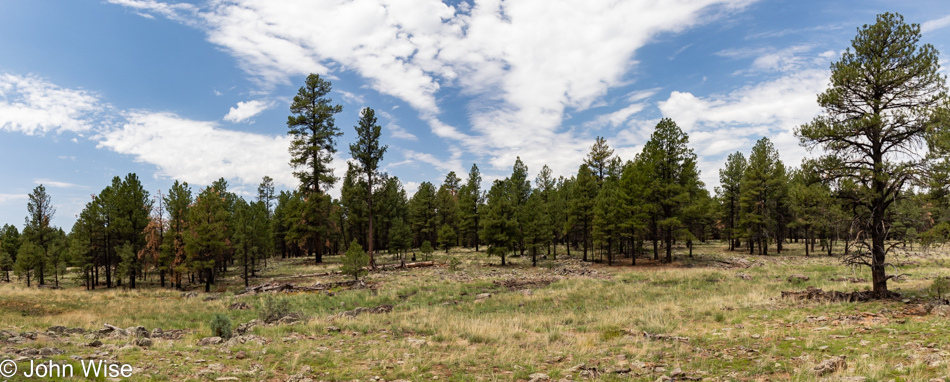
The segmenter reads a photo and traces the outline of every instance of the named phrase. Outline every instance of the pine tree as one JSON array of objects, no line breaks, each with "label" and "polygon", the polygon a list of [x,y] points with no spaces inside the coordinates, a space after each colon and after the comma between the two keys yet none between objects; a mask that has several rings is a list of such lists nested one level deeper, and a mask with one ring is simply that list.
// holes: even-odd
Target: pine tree
[{"label": "pine tree", "polygon": [[582,164],[573,183],[570,208],[571,213],[570,217],[571,225],[581,227],[583,246],[583,261],[588,261],[588,253],[591,234],[595,200],[597,193],[597,176],[591,170],[587,164]]},{"label": "pine tree", "polygon": [[946,76],[940,73],[938,51],[930,44],[919,45],[921,34],[919,24],[906,24],[899,14],[886,13],[877,16],[876,23],[861,27],[850,48],[843,53],[840,60],[831,65],[831,84],[829,89],[818,96],[818,103],[825,111],[811,122],[800,127],[795,133],[806,147],[822,147],[825,153],[816,167],[826,181],[850,179],[859,187],[861,199],[852,201],[854,208],[866,211],[867,219],[861,221],[860,230],[869,234],[871,241],[858,243],[865,249],[852,252],[851,262],[871,267],[874,296],[882,298],[888,297],[885,242],[889,230],[885,218],[904,186],[918,179],[919,165],[928,162],[927,151],[946,151],[950,145],[947,126],[950,115],[947,96]]},{"label": "pine tree", "polygon": [[750,246],[750,254],[754,252],[755,243],[759,248],[759,253],[763,255],[768,253],[768,241],[777,239],[777,235],[780,230],[780,221],[779,200],[785,196],[783,190],[786,184],[784,165],[779,161],[778,153],[768,138],[763,137],[754,146],[750,155],[748,165],[742,179],[740,202],[743,212],[740,224],[746,231],[746,236],[749,240]]},{"label": "pine tree", "polygon": [[[39,255],[24,262],[35,269],[38,285],[45,285],[45,277],[46,260],[48,256],[54,239],[55,229],[51,224],[52,219],[55,215],[56,209],[52,204],[51,197],[47,194],[44,186],[40,183],[28,196],[28,215],[25,221],[24,237],[39,248]],[[31,247],[27,252],[31,255],[36,255]]]},{"label": "pine tree", "polygon": [[437,200],[435,187],[429,182],[422,182],[416,192],[410,200],[409,204],[410,220],[413,231],[417,238],[417,244],[427,240],[431,242],[436,240],[438,226],[437,213]]},{"label": "pine tree", "polygon": [[502,266],[506,265],[506,256],[516,242],[517,230],[517,224],[515,216],[515,211],[510,193],[510,179],[495,180],[487,195],[486,212],[484,218],[484,223],[480,232],[481,239],[488,247],[488,255],[495,255],[500,257]]},{"label": "pine tree", "polygon": [[735,250],[739,244],[739,237],[741,233],[739,229],[739,218],[741,214],[741,210],[739,201],[741,193],[741,180],[747,166],[746,160],[741,152],[736,152],[728,155],[725,167],[719,170],[719,175],[721,187],[717,189],[718,196],[722,203],[722,220],[724,227],[724,232],[729,243],[729,250]]},{"label": "pine tree", "polygon": [[647,193],[652,198],[647,202],[653,204],[652,212],[653,214],[652,223],[654,227],[654,244],[659,235],[665,240],[666,262],[672,262],[672,246],[675,234],[684,226],[685,210],[689,206],[692,193],[701,185],[698,179],[699,175],[696,165],[696,156],[692,149],[688,147],[688,136],[670,119],[664,118],[657,125],[649,141],[645,144],[642,154],[644,160],[649,162],[648,166],[651,171],[651,180]]},{"label": "pine tree", "polygon": [[369,259],[369,266],[375,268],[376,264],[373,256],[374,241],[373,236],[374,232],[373,223],[373,195],[379,164],[388,146],[380,144],[381,127],[377,123],[374,110],[368,107],[361,110],[359,122],[356,127],[358,141],[350,145],[351,154],[358,164],[360,173],[366,179],[366,190],[368,209],[367,251]]},{"label": "pine tree", "polygon": [[185,235],[185,246],[188,266],[190,270],[203,276],[205,283],[205,291],[210,293],[210,287],[213,282],[216,265],[226,257],[229,250],[227,241],[228,237],[227,231],[229,218],[224,199],[214,187],[208,187],[199,194],[194,203],[189,209],[189,234]]},{"label": "pine tree", "polygon": [[598,136],[587,157],[584,162],[590,169],[597,178],[597,182],[598,186],[602,185],[607,173],[609,164],[614,153],[614,150],[609,148],[604,138]]},{"label": "pine tree", "polygon": [[479,247],[480,216],[485,202],[485,196],[481,189],[482,178],[476,164],[473,164],[468,176],[467,183],[459,188],[459,223],[460,237],[468,239],[466,245],[470,245],[474,244],[475,250],[478,251]]}]

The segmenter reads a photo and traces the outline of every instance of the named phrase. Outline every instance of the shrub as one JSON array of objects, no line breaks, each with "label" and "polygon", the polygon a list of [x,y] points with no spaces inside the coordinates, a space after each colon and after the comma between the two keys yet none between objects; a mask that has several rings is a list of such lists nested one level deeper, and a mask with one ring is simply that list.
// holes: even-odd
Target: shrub
[{"label": "shrub", "polygon": [[425,261],[428,261],[429,255],[434,251],[430,242],[429,240],[423,242],[420,248],[420,250],[423,254],[425,258]]},{"label": "shrub", "polygon": [[449,267],[452,272],[457,271],[459,266],[462,262],[457,258],[452,256],[449,260]]},{"label": "shrub", "polygon": [[228,339],[232,337],[232,324],[230,318],[226,315],[220,313],[216,313],[213,317],[210,323],[210,328],[214,336],[221,337],[221,338]]},{"label": "shrub", "polygon": [[364,268],[369,265],[369,257],[355,239],[351,243],[348,249],[343,256],[341,270],[346,275],[353,276],[358,281],[360,277],[367,274],[369,272]]},{"label": "shrub", "polygon": [[272,323],[277,321],[284,317],[294,315],[289,300],[283,298],[279,298],[269,295],[263,297],[259,314],[259,318],[266,323]]},{"label": "shrub", "polygon": [[938,278],[933,280],[931,285],[928,290],[928,294],[931,298],[942,299],[950,292],[950,281],[946,278]]}]

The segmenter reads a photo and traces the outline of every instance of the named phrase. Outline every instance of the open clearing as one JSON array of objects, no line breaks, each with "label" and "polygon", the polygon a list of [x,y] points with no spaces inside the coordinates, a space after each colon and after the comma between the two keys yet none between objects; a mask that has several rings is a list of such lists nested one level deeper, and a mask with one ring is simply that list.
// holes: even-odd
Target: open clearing
[{"label": "open clearing", "polygon": [[[69,282],[62,290],[35,289],[16,284],[0,286],[0,333],[4,356],[27,365],[30,359],[49,359],[79,365],[79,359],[104,359],[135,366],[132,380],[259,381],[354,380],[609,380],[782,380],[926,381],[950,376],[950,318],[927,304],[927,290],[934,278],[950,276],[950,257],[943,251],[911,251],[890,260],[901,265],[892,272],[906,275],[889,284],[903,299],[871,302],[834,302],[781,298],[782,291],[801,291],[811,287],[843,292],[867,290],[868,270],[843,267],[835,257],[805,257],[797,244],[781,256],[751,256],[709,244],[696,246],[692,259],[680,248],[672,265],[638,259],[638,265],[586,263],[562,255],[531,268],[529,258],[511,257],[511,266],[498,266],[498,259],[470,251],[434,254],[435,266],[372,272],[362,285],[347,285],[342,275],[306,276],[336,270],[338,256],[319,266],[305,265],[306,259],[276,260],[253,285],[288,282],[298,285],[327,284],[310,292],[238,294],[245,290],[234,274],[214,293],[186,293],[154,287],[149,279],[138,291],[100,290],[89,292]],[[261,311],[283,300],[294,314],[275,323],[254,325],[230,340],[208,345],[211,319],[216,312],[228,315],[234,328],[261,317]],[[807,275],[808,281],[796,280],[792,275]],[[844,363],[833,363],[836,356],[844,356]]]}]

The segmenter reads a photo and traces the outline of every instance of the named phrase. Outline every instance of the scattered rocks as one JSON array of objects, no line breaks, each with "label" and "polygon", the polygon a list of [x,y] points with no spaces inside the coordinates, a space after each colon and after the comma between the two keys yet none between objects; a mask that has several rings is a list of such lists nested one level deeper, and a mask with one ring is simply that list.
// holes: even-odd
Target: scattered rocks
[{"label": "scattered rocks", "polygon": [[220,337],[215,337],[217,336],[213,337],[205,337],[198,341],[197,345],[200,346],[219,345],[219,344],[223,343],[223,339]]},{"label": "scattered rocks", "polygon": [[801,274],[796,274],[789,276],[786,280],[791,283],[808,281],[810,279],[808,276]]},{"label": "scattered rocks", "polygon": [[265,338],[254,335],[242,335],[233,337],[226,342],[225,347],[232,347],[236,345],[250,343],[255,343],[259,345],[263,345],[268,343],[269,341]]},{"label": "scattered rocks", "polygon": [[838,278],[833,278],[829,280],[831,281],[840,282],[861,283],[866,283],[867,281],[868,280],[862,278],[848,277],[840,277]]},{"label": "scattered rocks", "polygon": [[230,310],[247,310],[251,309],[251,306],[244,302],[236,302],[228,306],[229,311]]},{"label": "scattered rocks", "polygon": [[38,354],[39,356],[46,357],[50,357],[48,356],[63,354],[64,352],[63,350],[56,348],[52,348],[47,347],[39,349]]},{"label": "scattered rocks", "polygon": [[[803,291],[781,291],[782,298],[787,298],[801,300],[815,300],[833,302],[865,302],[871,300],[873,296],[871,291],[858,291],[847,293],[832,291],[826,292],[819,288],[809,286]],[[901,296],[894,292],[890,292],[889,299]]]},{"label": "scattered rocks", "polygon": [[393,310],[393,305],[381,305],[373,308],[359,307],[353,310],[343,312],[339,314],[339,317],[354,318],[359,315],[365,313],[375,314],[388,313]]},{"label": "scattered rocks", "polygon": [[842,355],[841,356],[833,357],[822,362],[818,365],[813,368],[814,373],[819,376],[823,376],[829,374],[837,372],[837,371],[847,369],[846,356]]}]

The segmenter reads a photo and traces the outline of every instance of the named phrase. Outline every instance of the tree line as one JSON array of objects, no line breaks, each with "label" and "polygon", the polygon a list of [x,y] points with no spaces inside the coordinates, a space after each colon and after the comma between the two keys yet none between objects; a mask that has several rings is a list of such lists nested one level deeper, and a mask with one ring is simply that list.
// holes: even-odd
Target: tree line
[{"label": "tree line", "polygon": [[235,267],[246,284],[273,258],[307,257],[319,264],[325,255],[366,250],[368,267],[375,267],[380,250],[403,262],[414,247],[428,253],[433,248],[471,247],[497,257],[503,266],[511,255],[530,257],[533,266],[542,258],[555,258],[561,249],[589,261],[613,262],[647,257],[672,263],[674,246],[683,244],[691,257],[694,243],[721,239],[731,250],[763,255],[785,252],[788,242],[804,242],[805,255],[843,253],[847,262],[871,266],[875,292],[886,296],[885,241],[940,243],[950,238],[950,165],[947,157],[950,104],[934,47],[919,43],[920,25],[904,23],[900,15],[882,14],[875,24],[862,26],[850,49],[832,67],[830,88],[817,99],[825,112],[795,131],[804,146],[821,150],[818,157],[787,167],[769,138],[763,137],[748,151],[729,154],[719,174],[720,186],[709,192],[702,180],[688,135],[670,118],[660,120],[639,154],[625,160],[617,157],[604,138],[598,137],[574,175],[557,177],[544,165],[533,180],[519,157],[507,178],[494,180],[486,190],[477,164],[466,174],[447,173],[440,186],[424,181],[410,198],[399,179],[378,169],[388,147],[380,143],[381,130],[372,108],[362,108],[355,130],[358,139],[348,147],[352,158],[342,179],[340,199],[326,193],[340,180],[329,167],[340,133],[333,116],[343,110],[329,98],[331,83],[312,73],[293,99],[287,123],[292,166],[300,187],[276,193],[272,178],[264,177],[252,201],[231,193],[224,178],[196,192],[186,183],[176,181],[166,194],[149,195],[134,173],[115,179],[86,205],[69,234],[49,224],[55,212],[42,185],[31,192],[23,232],[7,224],[0,233],[0,267],[8,280],[11,271],[36,284],[58,283],[68,265],[78,268],[85,287],[135,286],[136,280],[158,277],[160,285],[181,288],[184,283],[204,283],[206,292],[220,275]]}]

